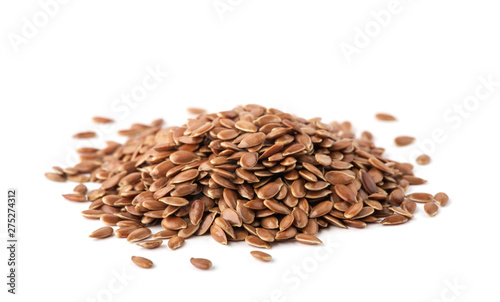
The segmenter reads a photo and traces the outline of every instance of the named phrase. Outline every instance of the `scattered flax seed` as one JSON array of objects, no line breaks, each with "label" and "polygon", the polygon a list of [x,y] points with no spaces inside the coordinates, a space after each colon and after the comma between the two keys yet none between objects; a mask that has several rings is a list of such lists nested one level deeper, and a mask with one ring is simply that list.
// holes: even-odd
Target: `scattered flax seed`
[{"label": "scattered flax seed", "polygon": [[318,244],[322,244],[322,241],[318,238],[315,236],[302,233],[303,234],[297,234],[295,237],[296,240],[301,243],[305,244],[314,245]]},{"label": "scattered flax seed", "polygon": [[92,232],[88,237],[100,239],[106,238],[112,235],[113,235],[113,228],[108,226],[104,226],[106,227],[102,227]]},{"label": "scattered flax seed", "polygon": [[402,146],[406,146],[412,144],[415,140],[415,138],[414,137],[406,136],[398,136],[400,137],[396,137],[394,141],[396,145],[402,147]]},{"label": "scattered flax seed", "polygon": [[373,134],[371,132],[367,131],[363,131],[361,135],[361,138],[365,140],[372,141],[373,139]]},{"label": "scattered flax seed", "polygon": [[87,199],[85,195],[77,194],[63,194],[62,196],[66,199],[71,201],[82,202],[86,201]]},{"label": "scattered flax seed", "polygon": [[245,240],[248,244],[254,246],[254,247],[265,248],[269,249],[271,247],[269,243],[254,235],[250,235],[246,237]]},{"label": "scattered flax seed", "polygon": [[173,237],[173,236],[177,235],[178,231],[170,230],[166,230],[168,229],[160,231],[152,236],[153,239],[168,239]]},{"label": "scattered flax seed", "polygon": [[413,218],[415,216],[410,212],[408,211],[403,208],[397,208],[389,207],[389,210],[393,211],[394,213],[399,214],[405,216],[409,218]]},{"label": "scattered flax seed", "polygon": [[[114,233],[116,237],[121,238],[127,238],[131,233],[139,228],[140,227],[134,226],[123,226],[125,227],[120,227],[117,229],[116,229]],[[118,227],[118,222],[117,225]]]},{"label": "scattered flax seed", "polygon": [[431,160],[430,156],[429,156],[425,154],[421,154],[423,155],[418,156],[416,160],[416,163],[420,165],[425,165],[429,164]]},{"label": "scattered flax seed", "polygon": [[116,213],[114,214],[106,213],[100,216],[100,221],[107,225],[114,226],[120,221],[122,220]]},{"label": "scattered flax seed", "polygon": [[413,193],[406,196],[409,200],[411,200],[415,202],[424,203],[430,202],[434,199],[432,195],[428,193]]},{"label": "scattered flax seed", "polygon": [[146,258],[138,256],[132,256],[131,259],[133,262],[135,264],[140,267],[145,268],[149,268],[153,267],[153,262],[150,260]]},{"label": "scattered flax seed", "polygon": [[264,252],[258,251],[251,251],[250,254],[255,258],[262,261],[267,262],[271,261],[272,257],[272,256]]},{"label": "scattered flax seed", "polygon": [[92,119],[93,122],[103,124],[109,123],[113,123],[114,121],[114,120],[109,118],[98,116],[94,116]]},{"label": "scattered flax seed", "polygon": [[57,166],[53,166],[52,168],[56,174],[58,174],[62,176],[66,174],[65,173],[63,169]]},{"label": "scattered flax seed", "polygon": [[177,249],[183,246],[185,242],[184,238],[183,238],[179,236],[174,236],[169,239],[168,244],[167,244],[170,249],[173,250]]},{"label": "scattered flax seed", "polygon": [[404,175],[403,178],[405,180],[410,184],[408,185],[421,185],[427,183],[427,180],[417,177],[416,177],[412,175]]},{"label": "scattered flax seed", "polygon": [[60,182],[64,182],[66,181],[66,177],[63,175],[59,175],[61,174],[51,172],[47,172],[46,174],[45,172],[45,177],[50,180]]},{"label": "scattered flax seed", "polygon": [[89,219],[100,219],[100,218],[105,212],[101,210],[86,210],[82,211],[82,216]]},{"label": "scattered flax seed", "polygon": [[212,263],[210,260],[202,258],[191,258],[190,261],[192,265],[199,269],[206,270],[210,269],[212,267]]},{"label": "scattered flax seed", "polygon": [[143,241],[138,243],[137,244],[137,245],[148,249],[153,249],[158,247],[162,245],[163,241],[158,239],[154,240]]},{"label": "scattered flax seed", "polygon": [[206,110],[202,108],[192,107],[191,107],[187,109],[188,113],[196,115],[203,114],[207,111]]},{"label": "scattered flax seed", "polygon": [[435,216],[437,213],[439,209],[438,205],[434,202],[429,202],[424,205],[424,210],[427,214],[431,216]]},{"label": "scattered flax seed", "polygon": [[416,210],[417,204],[415,202],[408,199],[405,199],[401,204],[401,208],[407,212],[412,213]]},{"label": "scattered flax seed", "polygon": [[127,238],[127,241],[131,242],[135,242],[143,240],[151,236],[152,233],[150,229],[148,228],[139,228],[130,233]]},{"label": "scattered flax seed", "polygon": [[438,192],[434,197],[435,202],[441,207],[446,206],[449,200],[449,198],[447,194],[442,192]]},{"label": "scattered flax seed", "polygon": [[401,224],[407,222],[409,218],[405,216],[399,214],[395,214],[387,217],[381,222],[384,225],[392,225]]},{"label": "scattered flax seed", "polygon": [[87,193],[87,187],[83,184],[78,184],[73,190],[73,192],[77,194],[84,195]]},{"label": "scattered flax seed", "polygon": [[385,113],[378,113],[375,115],[376,119],[377,119],[381,121],[396,121],[397,119],[392,115]]},{"label": "scattered flax seed", "polygon": [[78,139],[83,139],[92,138],[96,136],[96,133],[93,131],[87,131],[83,132],[77,133],[73,135],[73,138]]},{"label": "scattered flax seed", "polygon": [[162,126],[164,124],[164,120],[161,118],[154,120],[150,123],[152,125],[150,126],[157,127]]}]

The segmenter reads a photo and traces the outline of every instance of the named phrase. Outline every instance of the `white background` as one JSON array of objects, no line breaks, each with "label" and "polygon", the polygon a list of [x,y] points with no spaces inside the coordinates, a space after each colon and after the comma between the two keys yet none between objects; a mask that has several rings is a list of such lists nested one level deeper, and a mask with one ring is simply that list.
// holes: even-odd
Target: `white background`
[{"label": "white background", "polygon": [[[164,300],[275,301],[302,301],[314,299],[333,301],[499,301],[498,274],[500,268],[498,236],[498,153],[500,57],[498,3],[493,1],[399,1],[395,5],[397,11],[385,16],[383,27],[373,14],[391,7],[390,1],[125,1],[74,1],[59,5],[47,21],[38,1],[2,1],[0,5],[0,92],[2,141],[1,146],[1,221],[1,301],[136,301],[156,298]],[[84,143],[100,147],[103,140],[120,139],[111,133],[137,122],[147,123],[162,116],[170,125],[180,125],[187,119],[186,107],[199,106],[215,112],[248,103],[258,103],[309,118],[319,116],[326,121],[351,121],[357,132],[368,129],[374,133],[377,145],[385,147],[389,158],[413,162],[409,155],[425,151],[433,157],[430,166],[416,166],[416,174],[429,180],[428,185],[412,188],[412,192],[447,192],[452,201],[432,219],[419,207],[413,220],[396,228],[371,225],[365,230],[329,228],[318,235],[326,243],[320,248],[291,243],[275,245],[269,252],[275,259],[270,263],[260,263],[249,255],[250,248],[244,242],[221,246],[208,237],[189,239],[183,248],[171,252],[165,245],[155,250],[146,250],[113,237],[99,242],[86,236],[102,224],[79,215],[88,205],[65,201],[60,194],[71,192],[74,183],[49,183],[43,175],[53,164],[68,166],[79,143],[70,137],[81,130],[99,130],[99,139]],[[18,296],[6,294],[6,188],[13,187],[19,189],[18,214]],[[140,101],[124,102],[122,96],[138,91],[150,68],[169,73]],[[189,257],[210,258],[215,266],[209,271],[198,271],[189,264]],[[155,261],[154,269],[146,270],[133,266],[130,256],[139,254]],[[417,143],[405,148],[395,148],[392,139],[400,134],[418,137]],[[91,123],[91,116],[106,115],[117,121],[109,130]],[[380,123],[373,118],[374,113],[383,111],[397,115],[398,123]],[[35,16],[39,18],[33,34],[20,38]],[[356,53],[346,57],[341,48],[347,44],[357,48]],[[488,91],[481,79],[497,81]],[[126,286],[122,286],[116,275],[127,274]],[[444,140],[433,140],[433,132],[441,130]],[[368,29],[370,36],[363,41],[360,33]]]}]

